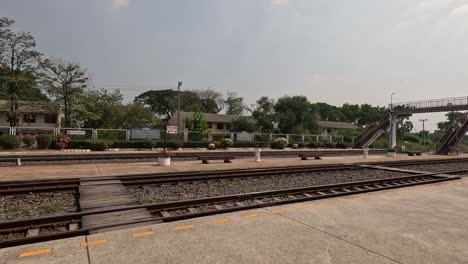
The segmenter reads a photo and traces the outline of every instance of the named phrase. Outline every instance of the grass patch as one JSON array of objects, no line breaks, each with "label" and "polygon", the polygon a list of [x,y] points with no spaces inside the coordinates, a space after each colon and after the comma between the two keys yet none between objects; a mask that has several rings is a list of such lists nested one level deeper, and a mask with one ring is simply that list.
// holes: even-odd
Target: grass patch
[{"label": "grass patch", "polygon": [[31,212],[25,209],[13,208],[9,209],[8,208],[8,213],[13,215],[15,217],[26,217],[31,215]]},{"label": "grass patch", "polygon": [[54,213],[63,210],[63,206],[62,206],[58,204],[49,204],[51,205],[39,207],[38,209],[41,214]]}]

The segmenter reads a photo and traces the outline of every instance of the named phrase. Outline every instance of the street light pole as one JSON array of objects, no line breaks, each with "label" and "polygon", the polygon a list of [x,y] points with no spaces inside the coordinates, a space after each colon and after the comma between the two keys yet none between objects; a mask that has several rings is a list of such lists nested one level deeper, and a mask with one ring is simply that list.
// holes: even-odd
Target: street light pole
[{"label": "street light pole", "polygon": [[393,107],[393,95],[397,94],[394,92],[392,93],[391,94],[391,101],[390,108],[392,111]]},{"label": "street light pole", "polygon": [[420,120],[423,124],[423,143],[424,147],[426,145],[426,141],[425,128],[425,122],[429,120],[427,118],[425,119],[420,119],[419,122]]},{"label": "street light pole", "polygon": [[181,105],[180,98],[180,89],[183,83],[179,81],[178,84],[178,116],[177,118],[178,122],[177,126],[178,124],[177,133],[177,140],[180,141],[180,130],[179,132],[180,126],[180,103]]}]

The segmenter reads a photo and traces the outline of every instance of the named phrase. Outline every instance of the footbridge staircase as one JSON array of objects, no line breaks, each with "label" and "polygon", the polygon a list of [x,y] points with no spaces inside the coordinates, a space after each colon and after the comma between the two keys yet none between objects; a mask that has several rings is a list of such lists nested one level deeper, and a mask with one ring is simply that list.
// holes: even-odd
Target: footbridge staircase
[{"label": "footbridge staircase", "polygon": [[387,132],[390,125],[390,119],[391,121],[390,114],[386,113],[379,121],[370,125],[355,139],[353,148],[363,148],[367,147],[371,144],[379,137],[384,133]]},{"label": "footbridge staircase", "polygon": [[462,117],[452,123],[445,133],[439,141],[437,147],[436,154],[444,154],[446,155],[454,151],[457,144],[461,142],[465,135],[468,131],[468,111]]}]

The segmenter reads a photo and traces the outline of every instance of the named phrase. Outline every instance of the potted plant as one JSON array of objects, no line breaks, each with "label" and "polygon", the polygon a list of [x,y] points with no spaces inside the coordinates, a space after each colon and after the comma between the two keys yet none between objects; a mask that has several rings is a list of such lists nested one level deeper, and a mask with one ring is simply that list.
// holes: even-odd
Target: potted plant
[{"label": "potted plant", "polygon": [[164,150],[159,152],[158,153],[158,165],[161,166],[170,166],[171,164],[171,156],[175,155],[173,154],[175,153],[170,151]]},{"label": "potted plant", "polygon": [[387,157],[396,157],[396,150],[393,148],[389,148],[387,152]]}]

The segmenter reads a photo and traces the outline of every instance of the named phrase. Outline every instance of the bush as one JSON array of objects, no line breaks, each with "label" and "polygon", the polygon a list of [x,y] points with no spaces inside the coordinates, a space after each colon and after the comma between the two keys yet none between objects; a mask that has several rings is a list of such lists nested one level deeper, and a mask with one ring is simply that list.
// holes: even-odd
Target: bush
[{"label": "bush", "polygon": [[298,146],[298,148],[304,148],[305,146],[305,144],[303,143],[296,143],[292,142],[294,143],[289,143],[287,146],[291,148],[292,148],[294,144],[297,144]]},{"label": "bush", "polygon": [[181,147],[181,143],[176,141],[174,142],[166,142],[166,147],[170,149],[175,150],[179,149]]},{"label": "bush", "polygon": [[224,138],[226,139],[222,139],[220,142],[220,147],[226,149],[233,146],[233,141],[230,139]]},{"label": "bush", "polygon": [[306,144],[306,147],[309,148],[317,148],[317,143],[313,142],[310,142]]},{"label": "bush", "polygon": [[109,147],[107,146],[112,144],[107,144],[109,143],[105,141],[87,140],[72,140],[68,142],[68,147],[72,149],[89,149],[93,151],[103,151]]},{"label": "bush", "polygon": [[[158,144],[160,143],[153,140],[134,140],[130,141],[114,141],[112,144],[112,148],[130,148],[145,149],[149,149],[155,147],[157,143]],[[162,144],[161,142],[161,146],[162,148]]]},{"label": "bush", "polygon": [[53,138],[52,139],[52,145],[51,147],[61,150],[67,148],[70,140],[70,136],[65,134],[59,134],[59,135]]},{"label": "bush", "polygon": [[5,134],[0,136],[0,148],[7,149],[15,149],[19,147],[21,143],[21,139],[18,136],[14,135]]},{"label": "bush", "polygon": [[37,148],[40,149],[48,149],[52,142],[52,136],[47,134],[41,134],[43,135],[39,135],[36,137],[37,143]]},{"label": "bush", "polygon": [[337,148],[343,149],[350,148],[354,145],[346,142],[341,142],[336,144],[336,148]]},{"label": "bush", "polygon": [[404,134],[403,140],[409,142],[415,143],[419,143],[421,142],[421,138],[420,140],[419,136],[412,134],[406,134],[405,136]]},{"label": "bush", "polygon": [[388,150],[387,151],[392,153],[397,151],[393,148],[388,148]]},{"label": "bush", "polygon": [[332,142],[327,142],[323,145],[325,145],[325,147],[330,148],[336,148],[336,144]]},{"label": "bush", "polygon": [[36,137],[34,135],[26,134],[27,135],[23,135],[22,140],[22,142],[28,147],[26,148],[31,148],[34,144],[36,140]]},{"label": "bush", "polygon": [[271,144],[271,148],[274,149],[284,149],[288,144],[288,143],[287,139],[283,138],[278,138],[274,140]]}]

